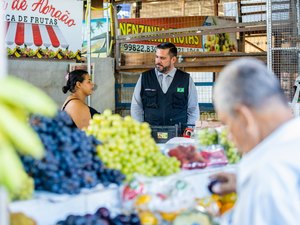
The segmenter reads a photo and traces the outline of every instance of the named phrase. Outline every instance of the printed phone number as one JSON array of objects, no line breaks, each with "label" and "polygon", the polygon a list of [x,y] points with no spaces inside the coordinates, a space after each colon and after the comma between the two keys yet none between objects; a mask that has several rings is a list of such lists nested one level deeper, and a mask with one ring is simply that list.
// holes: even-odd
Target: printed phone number
[{"label": "printed phone number", "polygon": [[156,46],[148,45],[133,44],[129,44],[125,43],[124,45],[123,43],[123,50],[129,52],[154,52],[156,48]]},{"label": "printed phone number", "polygon": [[[128,44],[126,43],[122,45],[122,50],[128,52],[155,52],[156,46],[152,45],[148,45],[134,44]],[[203,49],[201,48],[191,48],[181,47],[177,47],[178,52],[203,52]]]}]

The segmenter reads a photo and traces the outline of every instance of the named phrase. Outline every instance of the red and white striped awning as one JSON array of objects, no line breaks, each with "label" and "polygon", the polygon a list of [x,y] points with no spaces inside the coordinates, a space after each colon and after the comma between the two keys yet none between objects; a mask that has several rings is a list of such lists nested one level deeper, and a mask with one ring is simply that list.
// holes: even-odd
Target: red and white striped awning
[{"label": "red and white striped awning", "polygon": [[24,44],[28,46],[34,45],[38,47],[43,46],[48,47],[52,46],[56,48],[60,46],[62,48],[66,48],[70,45],[66,41],[61,31],[58,26],[53,25],[35,24],[28,23],[12,22],[7,22],[7,27],[5,41],[7,45],[11,45],[15,44],[19,46]]}]

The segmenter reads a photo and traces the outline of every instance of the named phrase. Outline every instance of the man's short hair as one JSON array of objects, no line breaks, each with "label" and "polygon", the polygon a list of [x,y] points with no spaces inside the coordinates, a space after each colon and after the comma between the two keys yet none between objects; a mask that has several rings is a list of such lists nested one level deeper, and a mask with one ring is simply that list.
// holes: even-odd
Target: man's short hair
[{"label": "man's short hair", "polygon": [[162,43],[158,45],[157,44],[157,49],[169,49],[169,54],[172,58],[173,56],[177,57],[177,50],[176,46],[172,43],[168,42],[164,42]]}]

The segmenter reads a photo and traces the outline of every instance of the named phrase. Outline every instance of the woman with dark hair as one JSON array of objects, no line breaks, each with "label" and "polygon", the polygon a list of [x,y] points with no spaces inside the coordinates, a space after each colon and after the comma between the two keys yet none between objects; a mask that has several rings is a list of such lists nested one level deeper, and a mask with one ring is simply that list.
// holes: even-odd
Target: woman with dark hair
[{"label": "woman with dark hair", "polygon": [[67,81],[66,85],[62,89],[63,93],[67,93],[69,90],[71,94],[67,98],[62,106],[62,110],[66,111],[70,116],[74,122],[74,126],[76,126],[81,129],[86,127],[89,125],[89,121],[93,116],[95,114],[100,113],[91,107],[90,107],[85,103],[86,97],[92,94],[94,86],[90,76],[87,71],[81,70],[75,70],[67,74]]}]

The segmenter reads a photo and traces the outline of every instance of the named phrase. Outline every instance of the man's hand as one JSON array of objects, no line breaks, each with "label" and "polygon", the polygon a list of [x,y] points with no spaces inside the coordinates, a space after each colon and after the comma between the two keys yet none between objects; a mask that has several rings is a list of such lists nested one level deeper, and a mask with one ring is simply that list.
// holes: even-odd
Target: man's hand
[{"label": "man's hand", "polygon": [[210,176],[210,179],[214,180],[218,180],[219,182],[212,187],[213,192],[220,195],[224,195],[229,193],[236,192],[236,175],[232,173],[221,172]]}]

